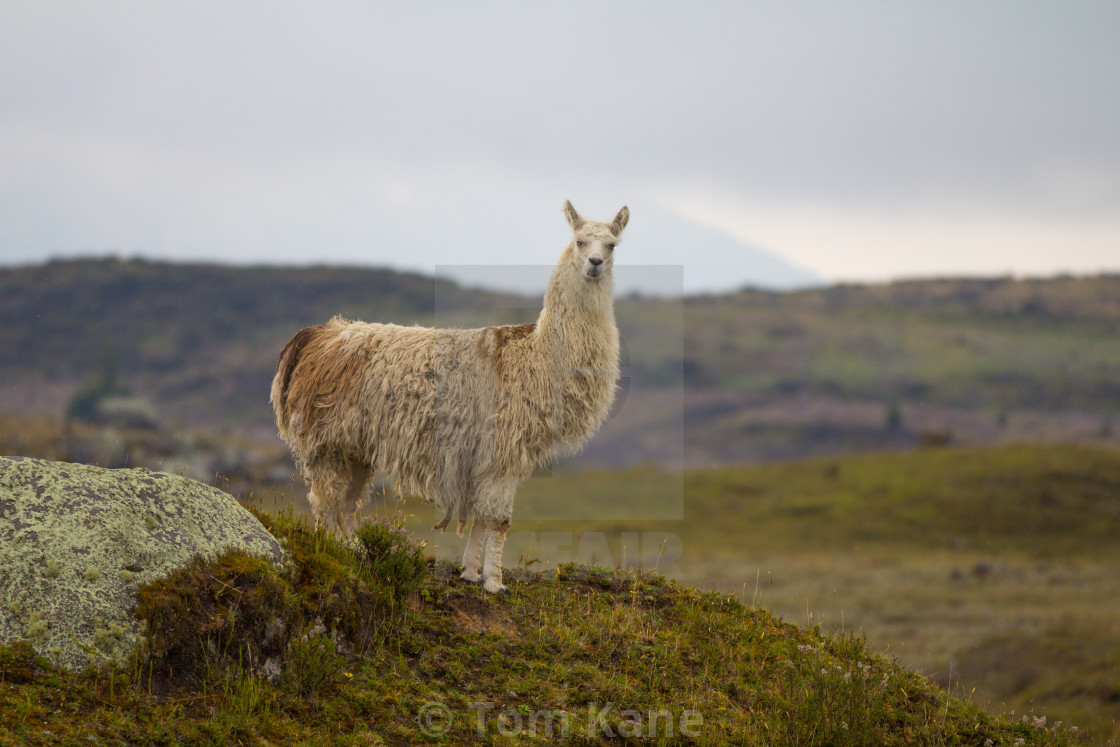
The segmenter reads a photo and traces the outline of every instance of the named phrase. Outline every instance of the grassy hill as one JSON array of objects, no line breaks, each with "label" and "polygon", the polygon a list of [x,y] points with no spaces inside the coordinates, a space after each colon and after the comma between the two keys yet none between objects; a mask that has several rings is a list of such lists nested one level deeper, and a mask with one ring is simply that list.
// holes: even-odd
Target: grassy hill
[{"label": "grassy hill", "polygon": [[[1029,440],[1120,441],[1120,276],[1042,279],[936,280],[779,293],[753,290],[683,299],[621,298],[617,310],[624,346],[625,398],[581,463],[614,466],[653,461],[677,466],[769,461],[816,455],[907,448],[929,439],[968,444]],[[295,330],[339,314],[357,319],[462,326],[528,321],[535,317],[543,289],[533,289],[525,298],[465,289],[446,281],[385,270],[350,268],[227,267],[110,260],[74,260],[0,270],[0,410],[60,417],[76,393],[111,367],[121,385],[150,400],[167,428],[231,429],[260,440],[273,434],[266,396],[279,349]]]},{"label": "grassy hill", "polygon": [[[765,465],[675,471],[649,465],[621,470],[560,471],[531,478],[520,490],[505,565],[531,575],[570,562],[663,572],[695,588],[717,590],[801,626],[866,633],[868,650],[887,653],[955,693],[967,693],[993,712],[1043,712],[1100,739],[1120,740],[1120,642],[1120,578],[1115,574],[1120,526],[1120,451],[1113,448],[1023,444],[995,447],[930,449]],[[212,467],[201,476],[270,511],[307,513],[303,489],[283,448],[272,448],[254,461],[236,434],[186,434],[180,439],[157,433],[74,427],[65,435],[52,420],[0,416],[0,453],[56,458],[82,455],[98,463],[178,470],[201,459]],[[402,512],[430,556],[452,560],[462,552],[462,537],[430,531],[437,518],[431,507],[406,497],[404,504],[378,484],[379,496],[366,515],[388,520]]]},{"label": "grassy hill", "polygon": [[[885,651],[956,692],[963,691],[996,710],[1042,710],[1101,739],[1120,739],[1120,578],[1114,573],[1120,552],[1120,450],[1062,445],[1016,445],[995,447],[933,449],[671,473],[651,467],[543,476],[529,481],[520,492],[506,562],[535,569],[571,561],[660,569],[698,588],[720,590],[798,624],[865,633],[871,650]],[[411,527],[445,558],[462,552],[461,538],[432,533],[432,509],[406,502]],[[681,512],[675,520],[651,520],[674,506]],[[396,510],[392,504],[380,504],[371,513]]]},{"label": "grassy hill", "polygon": [[444,744],[604,743],[786,745],[1074,744],[1075,732],[1034,715],[1022,720],[992,716],[881,656],[869,653],[860,637],[797,628],[730,596],[678,587],[658,576],[566,565],[551,573],[512,573],[509,596],[493,597],[455,579],[455,568],[425,562],[398,532],[381,524],[366,525],[355,550],[282,516],[262,514],[262,520],[289,544],[293,560],[283,571],[239,554],[195,566],[142,590],[138,614],[148,622],[148,646],[130,671],[75,675],[54,671],[22,645],[0,648],[0,742],[27,744],[113,743]]}]

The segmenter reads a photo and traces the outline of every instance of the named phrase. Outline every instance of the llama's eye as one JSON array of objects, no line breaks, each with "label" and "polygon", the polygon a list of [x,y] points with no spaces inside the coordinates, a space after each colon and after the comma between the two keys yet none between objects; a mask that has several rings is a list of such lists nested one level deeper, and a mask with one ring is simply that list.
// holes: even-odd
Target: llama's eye
[{"label": "llama's eye", "polygon": [[577,239],[576,244],[577,248],[582,248],[585,246],[585,242]]},{"label": "llama's eye", "polygon": [[607,248],[608,250],[613,252],[615,248],[615,244],[607,244]]}]

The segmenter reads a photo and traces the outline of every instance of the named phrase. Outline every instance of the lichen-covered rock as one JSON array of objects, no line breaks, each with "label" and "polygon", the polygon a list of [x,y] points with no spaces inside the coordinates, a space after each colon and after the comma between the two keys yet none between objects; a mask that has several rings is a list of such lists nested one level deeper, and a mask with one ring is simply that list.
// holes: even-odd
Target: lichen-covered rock
[{"label": "lichen-covered rock", "polygon": [[144,632],[132,614],[138,586],[166,576],[198,556],[214,557],[231,547],[282,564],[284,552],[276,539],[231,496],[213,487],[173,475],[141,469],[112,470],[76,464],[0,457],[0,643],[23,638],[55,663],[74,670],[107,661],[127,663],[138,643],[144,647]]}]

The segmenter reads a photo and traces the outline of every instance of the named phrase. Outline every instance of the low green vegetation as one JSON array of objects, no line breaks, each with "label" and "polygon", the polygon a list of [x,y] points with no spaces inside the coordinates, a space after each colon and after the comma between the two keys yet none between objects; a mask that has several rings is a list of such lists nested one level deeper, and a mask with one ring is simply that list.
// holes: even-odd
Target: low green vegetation
[{"label": "low green vegetation", "polygon": [[1023,444],[997,447],[922,449],[905,452],[675,472],[655,467],[550,474],[529,480],[518,497],[518,516],[547,516],[563,512],[566,528],[575,531],[602,530],[604,519],[619,530],[648,530],[650,507],[663,514],[673,505],[679,506],[679,521],[657,522],[657,528],[678,533],[686,546],[714,559],[743,556],[744,552],[895,552],[903,546],[910,552],[931,552],[967,548],[977,552],[1017,554],[1030,559],[1120,555],[1120,450],[1088,446]]},{"label": "low green vegetation", "polygon": [[28,744],[257,744],[484,744],[636,742],[763,745],[1074,744],[1075,732],[1035,716],[1018,721],[991,715],[878,654],[870,653],[861,637],[796,627],[727,595],[678,586],[658,575],[565,565],[552,572],[512,572],[508,596],[491,597],[457,579],[457,569],[445,562],[423,560],[420,549],[394,527],[369,523],[354,545],[345,545],[286,516],[260,515],[290,549],[290,562],[279,570],[259,560],[231,554],[209,563],[197,563],[143,590],[137,614],[148,623],[149,642],[125,671],[58,672],[21,643],[0,648],[0,742]]}]

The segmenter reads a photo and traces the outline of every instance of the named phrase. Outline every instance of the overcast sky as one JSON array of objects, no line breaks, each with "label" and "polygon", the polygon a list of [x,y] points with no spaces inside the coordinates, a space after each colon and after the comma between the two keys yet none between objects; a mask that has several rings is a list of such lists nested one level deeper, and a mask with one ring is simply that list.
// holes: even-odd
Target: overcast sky
[{"label": "overcast sky", "polygon": [[1120,2],[648,2],[160,2],[0,0],[0,264],[85,254],[276,263],[356,263],[435,271],[455,265],[549,265],[571,236],[560,211],[565,198],[590,217],[608,219],[626,202],[633,212],[617,263],[681,267],[688,290],[939,275],[1043,274],[1120,269]]}]

